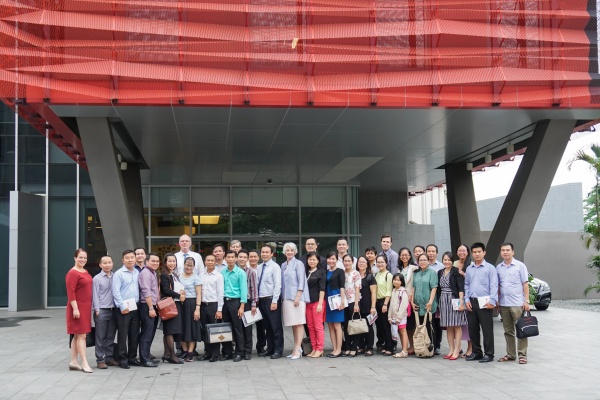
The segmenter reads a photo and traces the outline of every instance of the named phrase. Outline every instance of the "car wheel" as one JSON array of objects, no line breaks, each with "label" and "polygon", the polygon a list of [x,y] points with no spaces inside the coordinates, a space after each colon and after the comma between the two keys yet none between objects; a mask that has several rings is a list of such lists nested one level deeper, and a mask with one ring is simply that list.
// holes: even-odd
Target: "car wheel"
[{"label": "car wheel", "polygon": [[548,309],[549,305],[550,304],[534,304],[536,309],[536,310],[543,311]]}]

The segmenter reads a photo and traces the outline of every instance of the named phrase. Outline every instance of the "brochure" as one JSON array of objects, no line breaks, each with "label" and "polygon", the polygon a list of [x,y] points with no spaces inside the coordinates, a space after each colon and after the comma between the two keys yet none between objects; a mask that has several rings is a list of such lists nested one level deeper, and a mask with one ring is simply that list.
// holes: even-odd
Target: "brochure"
[{"label": "brochure", "polygon": [[373,325],[373,323],[377,320],[378,316],[377,314],[374,315],[370,314],[368,315],[367,316],[367,320],[369,324],[369,325]]},{"label": "brochure", "polygon": [[130,298],[128,299],[124,299],[123,301],[123,305],[131,311],[137,310],[137,303],[134,298]]}]

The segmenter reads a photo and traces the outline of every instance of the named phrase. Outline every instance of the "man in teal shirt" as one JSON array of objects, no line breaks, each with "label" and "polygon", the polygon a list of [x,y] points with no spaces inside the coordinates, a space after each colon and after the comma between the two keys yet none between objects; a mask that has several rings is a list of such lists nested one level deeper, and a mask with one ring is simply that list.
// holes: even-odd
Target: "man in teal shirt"
[{"label": "man in teal shirt", "polygon": [[244,350],[244,339],[242,319],[244,308],[248,298],[247,275],[242,269],[236,266],[237,257],[235,251],[230,250],[226,252],[225,259],[227,267],[221,271],[224,279],[224,303],[222,312],[223,322],[230,322],[232,326],[233,336],[236,343],[235,358],[233,355],[233,347],[231,342],[223,343],[223,355],[220,360],[226,360],[233,359],[234,363],[243,360]]}]

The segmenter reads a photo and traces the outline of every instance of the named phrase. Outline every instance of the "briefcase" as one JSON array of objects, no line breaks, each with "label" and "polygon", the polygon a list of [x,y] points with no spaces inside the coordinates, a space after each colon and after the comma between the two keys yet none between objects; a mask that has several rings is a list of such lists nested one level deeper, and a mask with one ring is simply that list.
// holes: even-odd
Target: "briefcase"
[{"label": "briefcase", "polygon": [[536,317],[533,317],[529,311],[523,311],[522,315],[516,322],[516,334],[517,338],[521,339],[535,336],[539,336],[538,322]]},{"label": "briefcase", "polygon": [[232,325],[229,323],[216,323],[212,324],[207,324],[206,326],[208,339],[210,344],[229,342],[233,341],[232,332]]}]

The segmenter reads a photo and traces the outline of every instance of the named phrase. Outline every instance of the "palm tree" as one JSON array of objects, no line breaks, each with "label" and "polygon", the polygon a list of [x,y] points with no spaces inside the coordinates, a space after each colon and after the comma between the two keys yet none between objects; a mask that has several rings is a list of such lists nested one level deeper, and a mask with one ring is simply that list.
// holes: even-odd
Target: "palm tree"
[{"label": "palm tree", "polygon": [[[594,173],[596,180],[596,184],[585,200],[584,230],[582,234],[582,239],[587,249],[592,248],[600,252],[600,209],[599,205],[600,199],[599,195],[600,187],[600,145],[594,144],[589,147],[593,155],[587,153],[583,150],[579,150],[569,162],[568,166],[570,170],[573,163],[578,161],[582,161],[587,163],[590,170]],[[596,255],[591,258],[587,265],[591,269],[597,268],[597,282],[587,287],[584,291],[584,296],[593,290],[600,294],[600,256]]]},{"label": "palm tree", "polygon": [[568,163],[569,170],[573,163],[578,161],[582,161],[587,163],[590,170],[593,172],[596,179],[596,184],[586,199],[586,207],[584,231],[582,238],[587,249],[592,248],[600,252],[600,205],[599,207],[600,197],[598,196],[600,189],[600,145],[594,144],[590,146],[593,156],[580,149]]}]

